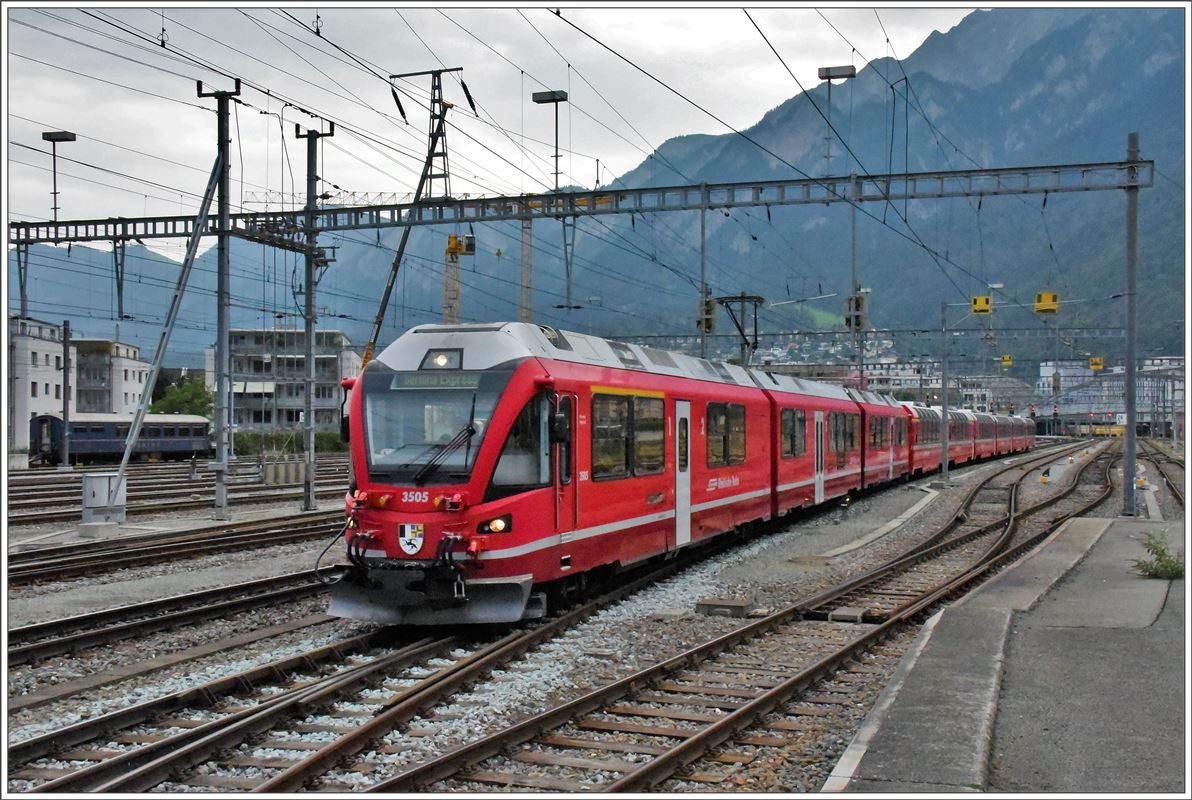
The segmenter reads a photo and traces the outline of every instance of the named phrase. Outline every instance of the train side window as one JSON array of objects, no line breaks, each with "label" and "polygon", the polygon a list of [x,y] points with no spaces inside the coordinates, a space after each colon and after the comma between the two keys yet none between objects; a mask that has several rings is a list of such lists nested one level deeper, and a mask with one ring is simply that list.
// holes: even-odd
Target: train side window
[{"label": "train side window", "polygon": [[707,463],[708,467],[722,466],[726,464],[727,405],[723,403],[708,403],[707,408]]},{"label": "train side window", "polygon": [[623,477],[628,475],[629,398],[625,396],[603,395],[592,395],[592,479]]},{"label": "train side window", "polygon": [[806,416],[804,410],[797,410],[795,413],[795,439],[794,452],[795,456],[802,456],[806,451]]},{"label": "train side window", "polygon": [[795,410],[783,408],[780,413],[780,422],[781,454],[783,458],[789,458],[794,457],[796,453],[795,434]]},{"label": "train side window", "polygon": [[655,474],[662,472],[664,467],[664,404],[662,398],[634,397],[632,428],[633,452],[633,475]]},{"label": "train side window", "polygon": [[680,419],[677,434],[677,454],[678,470],[681,472],[686,472],[688,468],[689,438],[688,422],[687,418]]},{"label": "train side window", "polygon": [[746,421],[745,406],[738,404],[728,404],[728,432],[727,463],[736,464],[744,462],[746,455]]},{"label": "train side window", "polygon": [[492,479],[492,485],[525,489],[544,486],[550,483],[549,440],[545,430],[548,421],[546,396],[539,395],[527,402],[514,422],[503,445]]},{"label": "train side window", "polygon": [[566,440],[560,443],[559,453],[560,469],[560,483],[564,485],[571,483],[572,471],[572,444],[574,432],[574,412],[573,399],[569,394],[560,397],[558,411],[567,418],[568,431],[573,433]]}]

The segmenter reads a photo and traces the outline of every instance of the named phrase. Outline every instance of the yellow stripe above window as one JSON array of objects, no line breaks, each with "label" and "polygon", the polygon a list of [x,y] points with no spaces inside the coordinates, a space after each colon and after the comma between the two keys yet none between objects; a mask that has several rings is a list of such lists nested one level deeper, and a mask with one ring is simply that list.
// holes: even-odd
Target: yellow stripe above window
[{"label": "yellow stripe above window", "polygon": [[665,393],[661,391],[656,391],[631,388],[599,386],[592,386],[592,395],[600,394],[660,398],[665,398]]}]

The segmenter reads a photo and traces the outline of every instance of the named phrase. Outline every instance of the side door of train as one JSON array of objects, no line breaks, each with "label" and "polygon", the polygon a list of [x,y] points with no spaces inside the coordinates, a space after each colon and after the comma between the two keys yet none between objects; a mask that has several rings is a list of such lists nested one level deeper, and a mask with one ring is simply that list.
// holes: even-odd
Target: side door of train
[{"label": "side door of train", "polygon": [[814,414],[814,488],[815,494],[814,501],[817,505],[824,501],[825,483],[824,479],[825,445],[825,411],[817,410]]},{"label": "side door of train", "polygon": [[554,445],[555,505],[556,531],[561,533],[575,530],[578,523],[578,494],[576,468],[577,461],[576,448],[578,397],[572,392],[563,390],[556,393],[555,404],[556,420],[552,420],[551,439]]},{"label": "side door of train", "polygon": [[675,451],[674,468],[675,504],[675,537],[674,546],[678,549],[691,541],[691,400],[675,400]]}]

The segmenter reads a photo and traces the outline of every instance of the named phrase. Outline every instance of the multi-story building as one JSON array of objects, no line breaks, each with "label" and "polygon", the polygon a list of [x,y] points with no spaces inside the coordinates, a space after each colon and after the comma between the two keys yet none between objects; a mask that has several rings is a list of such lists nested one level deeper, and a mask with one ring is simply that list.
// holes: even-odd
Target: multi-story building
[{"label": "multi-story building", "polygon": [[[61,414],[63,410],[64,371],[62,331],[60,325],[26,317],[10,316],[9,355],[8,447],[10,451],[27,449],[29,445],[29,419],[40,414],[53,413]],[[76,409],[77,387],[75,347],[71,345],[70,394],[71,408]]]},{"label": "multi-story building", "polygon": [[[230,329],[230,348],[232,392],[231,410],[233,423],[240,430],[278,430],[293,429],[301,424],[305,405],[305,332],[300,330],[254,329]],[[317,430],[338,430],[342,399],[341,378],[358,374],[361,367],[361,356],[352,349],[350,340],[338,330],[316,332],[315,361],[314,425]],[[214,391],[216,385],[213,346],[205,350],[206,386]]]},{"label": "multi-story building", "polygon": [[134,414],[141,399],[151,365],[140,359],[140,351],[137,346],[116,341],[100,339],[74,339],[77,350],[78,396],[78,411],[89,413],[101,413]]}]

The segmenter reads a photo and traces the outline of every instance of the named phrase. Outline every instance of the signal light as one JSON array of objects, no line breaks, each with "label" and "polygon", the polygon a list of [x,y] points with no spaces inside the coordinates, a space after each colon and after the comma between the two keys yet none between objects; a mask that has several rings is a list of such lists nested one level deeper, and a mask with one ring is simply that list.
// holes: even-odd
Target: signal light
[{"label": "signal light", "polygon": [[477,533],[500,533],[512,531],[512,519],[510,514],[506,514],[496,518],[482,522],[477,527]]}]

